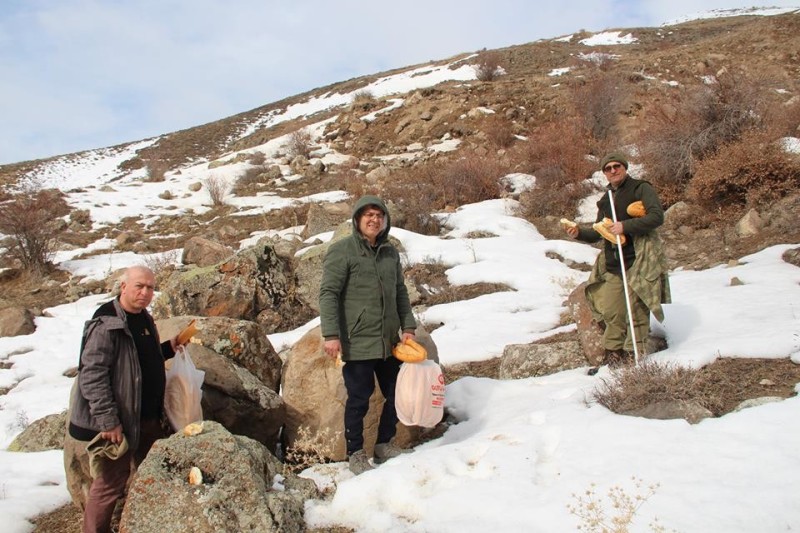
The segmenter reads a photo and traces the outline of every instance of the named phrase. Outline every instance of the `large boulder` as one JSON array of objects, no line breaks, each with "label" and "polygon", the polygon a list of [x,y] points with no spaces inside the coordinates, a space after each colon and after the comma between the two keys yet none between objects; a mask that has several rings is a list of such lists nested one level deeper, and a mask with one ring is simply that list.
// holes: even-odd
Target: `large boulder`
[{"label": "large boulder", "polygon": [[340,224],[335,228],[333,237],[328,242],[314,246],[305,250],[296,258],[295,273],[297,280],[297,296],[316,313],[319,313],[319,292],[321,283],[324,257],[330,245],[352,233],[352,224],[349,220]]},{"label": "large boulder", "polygon": [[326,232],[333,231],[343,222],[349,220],[351,212],[350,206],[345,203],[310,203],[308,212],[306,224],[302,232],[302,237],[304,240],[316,235]]},{"label": "large boulder", "polygon": [[267,338],[268,332],[264,326],[251,321],[222,317],[181,316],[158,320],[157,325],[162,340],[171,338],[183,329],[191,320],[195,320],[197,331],[190,346],[203,346],[241,366],[250,372],[269,388],[277,392],[279,389],[282,361]]},{"label": "large boulder", "polygon": [[[343,416],[347,395],[342,376],[341,367],[324,353],[320,330],[318,326],[305,334],[289,351],[284,368],[282,383],[283,398],[286,404],[286,424],[283,431],[282,441],[288,450],[295,445],[301,430],[319,440],[320,448],[328,450],[330,460],[339,461],[346,459]],[[370,408],[364,420],[365,451],[371,456],[377,436],[377,428],[384,399],[376,382],[375,391],[370,399]],[[406,426],[398,422],[398,431],[394,441],[403,448],[417,443],[422,433],[420,428]],[[420,327],[417,331],[417,340],[427,348],[430,359],[438,362],[437,350],[430,336]]]},{"label": "large boulder", "polygon": [[[202,433],[192,436],[177,434],[157,442],[139,468],[130,487],[120,523],[120,532],[157,533],[164,531],[194,533],[228,531],[263,531],[304,532],[303,508],[305,500],[318,496],[313,480],[299,478],[284,470],[283,466],[264,446],[249,438],[232,434],[215,422],[204,422]],[[194,484],[189,483],[189,472],[194,466],[202,472],[202,482]]]},{"label": "large boulder", "polygon": [[11,307],[0,310],[0,337],[6,337],[32,334],[35,330],[35,326],[33,314],[27,309],[22,307]]},{"label": "large boulder", "polygon": [[571,293],[568,299],[568,306],[576,324],[580,343],[585,359],[593,366],[600,365],[603,361],[605,352],[602,341],[603,331],[603,327],[594,320],[584,290],[587,283],[582,283]]},{"label": "large boulder", "polygon": [[189,239],[184,245],[181,261],[184,265],[193,264],[202,267],[214,265],[223,261],[235,253],[233,249],[220,243],[204,238],[195,236]]},{"label": "large boulder", "polygon": [[67,412],[64,411],[60,413],[48,415],[35,421],[26,427],[11,443],[8,447],[8,451],[13,452],[38,452],[59,449],[63,449],[64,445],[65,429],[67,421]]},{"label": "large boulder", "polygon": [[153,305],[154,316],[161,318],[192,315],[207,316],[219,316],[256,321],[267,327],[269,332],[291,330],[309,321],[314,313],[296,297],[296,282],[289,263],[280,257],[268,241],[260,241],[258,245],[237,254],[222,263],[203,268],[197,268],[173,275],[162,288],[162,292]]},{"label": "large boulder", "polygon": [[271,450],[276,451],[281,428],[285,421],[286,408],[279,393],[265,384],[249,371],[211,349],[199,344],[189,343],[187,350],[197,368],[205,372],[201,404],[204,419],[218,422],[234,433],[253,438]]}]

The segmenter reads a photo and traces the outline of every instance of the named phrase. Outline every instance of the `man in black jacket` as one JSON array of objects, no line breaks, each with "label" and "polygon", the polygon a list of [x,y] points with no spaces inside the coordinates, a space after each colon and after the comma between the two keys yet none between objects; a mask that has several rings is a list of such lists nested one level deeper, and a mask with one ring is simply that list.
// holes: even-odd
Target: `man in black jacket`
[{"label": "man in black jacket", "polygon": [[99,472],[93,480],[87,497],[83,523],[83,533],[110,531],[112,517],[117,500],[124,496],[125,487],[131,472],[131,461],[138,467],[155,441],[166,436],[161,426],[165,381],[164,359],[174,357],[178,337],[161,343],[154,321],[146,309],[153,299],[155,280],[153,272],[145,266],[135,266],[127,269],[120,279],[120,296],[100,306],[85,326],[78,374],[73,387],[70,404],[69,437],[88,443],[97,437],[107,446],[116,446],[120,456],[115,460],[101,459]]}]

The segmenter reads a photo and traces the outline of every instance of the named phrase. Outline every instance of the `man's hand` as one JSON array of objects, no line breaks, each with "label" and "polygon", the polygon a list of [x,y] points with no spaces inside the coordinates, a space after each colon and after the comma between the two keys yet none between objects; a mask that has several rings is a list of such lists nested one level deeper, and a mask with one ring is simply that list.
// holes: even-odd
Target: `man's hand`
[{"label": "man's hand", "polygon": [[406,340],[407,339],[415,340],[415,334],[410,332],[403,332],[401,338],[401,342]]},{"label": "man's hand", "polygon": [[341,351],[341,343],[339,339],[334,339],[326,340],[324,344],[324,350],[327,355],[335,360]]},{"label": "man's hand", "polygon": [[612,234],[616,235],[620,235],[624,234],[624,231],[622,222],[617,222],[612,224],[609,228],[609,230]]},{"label": "man's hand", "polygon": [[578,237],[579,231],[578,227],[576,226],[572,226],[570,227],[566,227],[565,230],[568,235],[569,236],[574,239]]},{"label": "man's hand", "polygon": [[120,424],[111,430],[105,431],[100,432],[101,438],[105,439],[115,444],[121,444],[123,437],[122,425]]}]

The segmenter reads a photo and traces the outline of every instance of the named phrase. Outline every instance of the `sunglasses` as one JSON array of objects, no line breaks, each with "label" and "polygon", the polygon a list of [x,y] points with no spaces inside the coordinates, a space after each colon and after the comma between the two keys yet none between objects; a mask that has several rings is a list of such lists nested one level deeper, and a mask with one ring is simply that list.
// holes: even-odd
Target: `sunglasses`
[{"label": "sunglasses", "polygon": [[615,164],[610,164],[606,166],[603,168],[603,172],[608,173],[623,167],[623,165],[618,163],[613,163]]}]

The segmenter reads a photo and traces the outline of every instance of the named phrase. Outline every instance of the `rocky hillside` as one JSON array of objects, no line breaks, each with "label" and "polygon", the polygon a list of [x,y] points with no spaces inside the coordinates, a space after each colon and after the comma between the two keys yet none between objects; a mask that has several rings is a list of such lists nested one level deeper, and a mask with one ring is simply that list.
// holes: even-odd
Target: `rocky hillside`
[{"label": "rocky hillside", "polygon": [[[414,168],[469,156],[500,163],[497,171],[537,173],[540,169],[526,154],[540,130],[577,118],[593,136],[581,156],[565,151],[555,158],[574,160],[596,155],[613,147],[626,147],[634,155],[647,132],[668,119],[679,122],[686,96],[722,78],[757,80],[783,118],[783,136],[797,136],[800,102],[800,13],[771,16],[742,16],[706,19],[658,28],[619,28],[595,36],[586,32],[495,50],[487,50],[337,83],[208,124],[117,147],[0,167],[0,179],[9,194],[18,183],[61,189],[69,221],[56,228],[60,249],[78,248],[101,238],[116,239],[115,250],[149,253],[176,248],[187,237],[201,235],[234,247],[256,229],[280,229],[306,223],[307,205],[251,216],[239,212],[234,225],[229,216],[239,209],[230,201],[192,212],[120,214],[118,220],[98,225],[90,207],[80,211],[70,195],[85,189],[90,179],[98,189],[121,183],[169,181],[197,166],[241,168],[227,185],[233,198],[269,193],[292,198],[333,190],[391,192],[390,184],[407,178]],[[733,258],[776,242],[799,242],[800,236],[788,213],[797,213],[798,175],[788,178],[788,189],[780,204],[760,202],[746,229],[734,226],[752,205],[738,205],[732,216],[698,224],[703,210],[664,229],[674,266],[702,267]],[[555,234],[554,217],[529,214],[544,234]],[[586,105],[587,89],[609,99],[593,103],[611,116],[603,117]],[[391,93],[384,89],[388,81],[406,77],[412,90]],[[682,200],[683,189],[666,197],[667,207]],[[593,85],[598,78],[615,80],[613,85]],[[59,291],[38,291],[58,300]],[[64,273],[54,272],[50,276],[64,282]],[[8,256],[4,257],[5,266],[15,266]],[[433,210],[455,205],[430,205]],[[161,191],[167,200],[174,190]],[[16,290],[5,301],[12,304]]]}]

